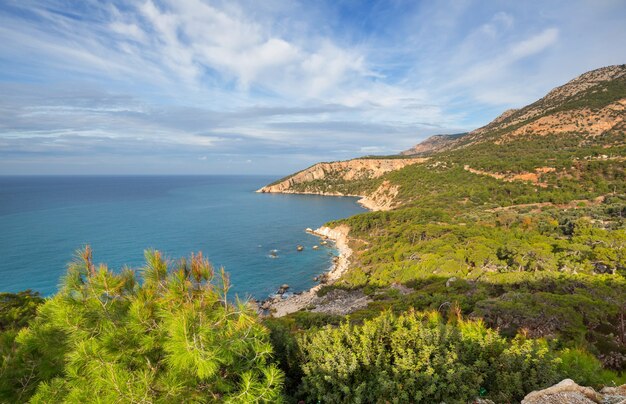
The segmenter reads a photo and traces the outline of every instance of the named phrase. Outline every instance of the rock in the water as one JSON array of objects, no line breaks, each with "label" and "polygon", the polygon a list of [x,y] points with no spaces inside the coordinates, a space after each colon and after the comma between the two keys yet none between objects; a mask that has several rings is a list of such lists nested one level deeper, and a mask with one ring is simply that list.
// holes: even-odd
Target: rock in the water
[{"label": "rock in the water", "polygon": [[319,246],[315,245],[311,248],[315,250],[319,249]]},{"label": "rock in the water", "polygon": [[281,285],[277,293],[279,294],[283,294],[289,289],[289,285],[288,284],[285,284]]},{"label": "rock in the water", "polygon": [[626,385],[618,387],[606,387],[599,393],[592,388],[588,387],[580,386],[570,379],[566,379],[557,384],[544,390],[534,391],[530,393],[522,400],[522,404],[559,404],[563,403],[574,404],[595,404],[599,403],[606,404],[619,404],[626,403]]},{"label": "rock in the water", "polygon": [[301,245],[298,245],[297,247],[297,251],[303,251],[304,249],[305,248]]}]

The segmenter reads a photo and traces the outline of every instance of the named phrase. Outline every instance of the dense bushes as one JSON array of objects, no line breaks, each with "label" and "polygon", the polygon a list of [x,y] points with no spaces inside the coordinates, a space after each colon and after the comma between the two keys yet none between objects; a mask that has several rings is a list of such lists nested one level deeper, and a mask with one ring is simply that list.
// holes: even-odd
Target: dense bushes
[{"label": "dense bushes", "polygon": [[602,373],[598,360],[582,351],[556,351],[544,340],[527,338],[520,336],[508,341],[479,321],[464,320],[455,316],[451,322],[445,323],[437,312],[421,313],[410,311],[398,316],[387,312],[360,325],[345,323],[338,327],[328,327],[299,337],[302,354],[302,381],[300,394],[307,398],[327,402],[381,403],[388,402],[438,402],[461,403],[483,395],[497,402],[518,401],[532,390],[545,387],[566,377],[570,377],[581,383],[610,383],[616,376],[609,372]]},{"label": "dense bushes", "polygon": [[242,303],[232,304],[227,301],[228,280],[224,275],[215,283],[213,269],[201,255],[193,256],[168,272],[168,266],[157,251],[146,252],[146,264],[139,281],[130,269],[115,275],[104,266],[96,267],[92,262],[90,249],[86,249],[70,267],[59,293],[40,307],[37,318],[17,336],[16,345],[10,354],[3,356],[0,372],[0,400],[10,402],[24,402],[30,398],[34,402],[90,402],[96,397],[103,402],[116,402],[123,398],[126,402],[278,402],[280,398],[283,375],[270,361],[272,351],[267,330],[257,321],[255,310]]},{"label": "dense bushes", "polygon": [[[389,212],[377,212],[356,216],[342,221],[350,227],[352,236],[369,242],[357,262],[358,269],[353,271],[343,280],[347,284],[358,286],[363,274],[367,274],[367,282],[379,285],[418,279],[424,274],[463,275],[473,274],[475,278],[482,274],[520,272],[554,272],[591,274],[601,268],[606,272],[614,273],[626,268],[626,232],[623,219],[616,217],[614,212],[622,207],[621,201],[617,199],[611,203],[566,211],[548,209],[530,214],[515,210],[460,214],[455,217],[438,215],[436,210],[411,208]],[[424,213],[432,215],[430,221],[424,219]]]},{"label": "dense bushes", "polygon": [[[29,290],[18,293],[0,293],[0,356],[1,360],[0,365],[0,402],[5,402],[7,397],[12,396],[14,388],[6,384],[8,374],[24,373],[24,369],[8,369],[6,366],[7,362],[12,360],[16,347],[15,340],[21,330],[28,325],[31,320],[35,318],[37,309],[45,300],[37,293]],[[22,366],[13,362],[13,365]]]},{"label": "dense bushes", "polygon": [[37,308],[44,300],[38,292],[34,292],[30,290],[26,290],[18,293],[0,293],[0,332],[6,332],[12,330],[18,330],[26,326],[31,319],[35,316]]},{"label": "dense bushes", "polygon": [[[461,211],[454,215],[440,208],[407,208],[386,212],[372,212],[339,221],[351,228],[351,236],[359,241],[354,242],[353,266],[334,287],[361,288],[375,300],[367,308],[352,314],[357,318],[370,318],[386,308],[399,312],[412,307],[418,310],[438,309],[442,305],[457,302],[464,314],[483,318],[488,326],[497,328],[506,336],[514,335],[523,327],[533,336],[557,337],[571,346],[583,345],[615,369],[626,369],[626,336],[623,326],[626,315],[626,221],[622,214],[625,196],[607,196],[602,202],[572,204],[566,209],[551,205],[521,206],[517,208]],[[395,282],[412,288],[411,293],[395,296],[387,292]]]}]

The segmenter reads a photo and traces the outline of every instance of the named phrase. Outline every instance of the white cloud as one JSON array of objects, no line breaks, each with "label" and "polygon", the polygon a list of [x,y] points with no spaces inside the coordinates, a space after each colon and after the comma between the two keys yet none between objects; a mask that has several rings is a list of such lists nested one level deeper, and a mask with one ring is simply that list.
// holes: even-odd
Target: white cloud
[{"label": "white cloud", "polygon": [[133,40],[141,42],[145,42],[147,38],[145,33],[138,25],[131,23],[124,23],[120,21],[113,21],[109,26],[110,30],[121,35]]},{"label": "white cloud", "polygon": [[509,64],[518,60],[540,52],[552,45],[558,40],[559,32],[558,28],[549,28],[538,34],[528,39],[515,44],[507,54],[503,58],[500,62],[504,65]]},{"label": "white cloud", "polygon": [[[448,133],[475,128],[506,108],[527,104],[574,75],[605,64],[623,62],[626,50],[614,45],[626,39],[625,8],[617,2],[591,6],[583,1],[546,3],[534,2],[500,3],[448,0],[437,2],[381,2],[359,18],[338,10],[334,2],[218,0],[146,0],[124,3],[90,3],[89,13],[78,8],[69,12],[63,0],[22,0],[0,10],[0,55],[5,63],[0,66],[0,142],[0,153],[13,147],[25,154],[30,143],[18,141],[20,137],[33,139],[32,151],[60,150],[77,153],[90,143],[121,149],[144,148],[145,154],[174,150],[182,156],[191,152],[190,162],[227,150],[230,155],[253,153],[279,156],[293,153],[309,160],[348,157],[367,152],[401,150],[435,132]],[[345,4],[367,12],[370,6]],[[254,166],[268,159],[254,158]]]},{"label": "white cloud", "polygon": [[308,43],[296,43],[273,33],[271,24],[252,20],[238,9],[220,10],[197,0],[187,0],[168,3],[168,10],[161,9],[149,0],[139,8],[160,40],[156,51],[160,59],[186,81],[200,85],[203,68],[219,72],[226,79],[233,78],[243,91],[258,87],[282,97],[306,97],[310,98],[327,97],[333,93],[336,88],[349,81],[362,80],[360,84],[367,84],[367,79],[378,76],[366,67],[365,56],[353,49],[343,48],[324,38]]},{"label": "white cloud", "polygon": [[[506,51],[491,58],[480,60],[469,66],[466,66],[463,73],[454,80],[450,81],[446,87],[448,88],[460,86],[475,86],[484,84],[505,73],[512,64],[543,51],[557,42],[559,32],[558,29],[552,27],[544,30],[540,33],[523,40],[508,45]],[[492,89],[486,88],[487,92]]]}]

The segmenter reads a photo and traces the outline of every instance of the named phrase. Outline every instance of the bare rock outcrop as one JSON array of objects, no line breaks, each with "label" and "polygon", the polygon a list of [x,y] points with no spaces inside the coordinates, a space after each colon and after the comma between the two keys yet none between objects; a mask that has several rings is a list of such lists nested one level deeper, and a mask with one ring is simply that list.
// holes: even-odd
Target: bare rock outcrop
[{"label": "bare rock outcrop", "polygon": [[391,184],[389,181],[384,181],[374,192],[367,196],[366,196],[359,200],[360,204],[368,209],[375,211],[386,211],[394,208],[396,204],[396,198],[399,192],[399,186]]},{"label": "bare rock outcrop", "polygon": [[606,387],[597,393],[593,388],[580,386],[570,379],[566,379],[551,387],[542,390],[530,392],[522,401],[522,404],[560,404],[564,403],[575,404],[626,404],[626,385],[618,387]]},{"label": "bare rock outcrop", "polygon": [[369,180],[378,178],[390,172],[398,170],[410,165],[424,163],[428,158],[400,158],[368,159],[357,159],[327,163],[319,163],[293,175],[262,188],[256,191],[262,193],[280,193],[313,194],[335,196],[357,196],[363,198],[358,202],[370,210],[389,210],[395,207],[395,199],[399,191],[399,187],[387,181],[383,181],[376,190],[361,194],[345,193],[341,189],[333,188],[333,184],[343,181]]},{"label": "bare rock outcrop", "polygon": [[[618,101],[591,116],[593,110],[575,108],[568,113],[559,114],[558,109],[567,102],[584,92],[598,85],[609,81],[623,79],[626,75],[626,65],[614,65],[590,71],[579,76],[565,84],[555,88],[542,98],[535,102],[519,110],[508,111],[487,125],[471,132],[470,136],[475,137],[489,132],[518,126],[525,123],[532,124],[536,118],[546,118],[541,122],[534,126],[533,130],[520,127],[516,134],[532,132],[537,134],[552,130],[554,126],[558,127],[561,122],[565,122],[570,118],[580,115],[579,121],[586,123],[596,122],[596,120],[604,120],[601,124],[596,127],[592,128],[593,132],[610,129],[616,124],[615,119],[620,117],[621,105]],[[561,132],[568,130],[573,131],[588,129],[582,126],[580,128],[572,127],[565,129],[561,129]],[[619,110],[614,113],[615,109]]]},{"label": "bare rock outcrop", "polygon": [[578,94],[596,85],[606,81],[615,80],[626,75],[626,65],[612,65],[587,72],[579,76],[565,84],[550,91],[544,98],[544,100],[553,100],[560,101]]},{"label": "bare rock outcrop", "polygon": [[[404,159],[356,159],[345,161],[341,161],[326,163],[318,163],[278,182],[261,188],[256,192],[267,193],[307,193],[303,191],[294,190],[294,186],[317,180],[324,180],[329,178],[340,179],[346,181],[350,181],[362,179],[373,179],[378,178],[387,173],[393,171],[398,170],[412,164],[422,163],[426,159],[414,158],[408,158]],[[324,194],[336,195],[340,195],[330,192]]]}]

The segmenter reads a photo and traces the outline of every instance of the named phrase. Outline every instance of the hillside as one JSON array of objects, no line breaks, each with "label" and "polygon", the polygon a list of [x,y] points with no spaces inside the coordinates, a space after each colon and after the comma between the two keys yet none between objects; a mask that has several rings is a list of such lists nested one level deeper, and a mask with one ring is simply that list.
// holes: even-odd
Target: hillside
[{"label": "hillside", "polygon": [[435,153],[452,149],[460,141],[463,136],[467,135],[467,133],[461,133],[457,134],[451,134],[435,135],[428,138],[422,142],[409,149],[399,153],[404,156],[424,156]]},{"label": "hillside", "polygon": [[517,137],[528,135],[544,136],[548,134],[559,135],[581,134],[587,137],[596,137],[612,131],[625,131],[624,120],[626,104],[626,65],[617,65],[590,71],[549,92],[546,96],[523,108],[508,110],[488,124],[467,134],[453,135],[435,135],[400,154],[407,155],[424,155],[467,147],[482,142],[506,143],[512,141]]},{"label": "hillside", "polygon": [[597,136],[614,129],[623,129],[624,111],[626,104],[626,65],[615,65],[588,72],[551,91],[543,98],[523,108],[511,112],[498,118],[489,124],[470,133],[469,141],[477,142],[496,137],[500,137],[499,141],[509,141],[516,136],[528,134],[541,135],[550,134],[580,133],[590,136]]},{"label": "hillside", "polygon": [[[370,204],[375,210],[387,209],[414,204],[418,198],[424,199],[424,192],[403,179],[408,175],[440,175],[461,169],[475,175],[532,186],[535,190],[525,189],[527,202],[597,197],[613,185],[614,191],[623,186],[624,159],[626,147],[626,65],[616,65],[588,72],[549,92],[546,96],[523,108],[506,111],[492,122],[467,134],[436,135],[406,151],[402,152],[402,156],[422,157],[417,159],[356,159],[345,162],[321,163],[262,188],[261,192],[314,193],[330,195],[357,195],[366,197],[375,202]],[[604,180],[599,188],[595,174]],[[531,195],[539,191],[535,188],[542,188],[542,195]],[[470,175],[469,183],[476,180]]]},{"label": "hillside", "polygon": [[[286,186],[288,190],[346,190],[351,194],[370,195],[383,184],[394,191],[389,211],[366,213],[327,224],[350,229],[349,244],[353,250],[350,267],[337,282],[320,288],[319,296],[359,295],[369,298],[369,305],[352,309],[352,323],[377,316],[381,311],[434,310],[445,312],[452,310],[483,322],[508,338],[521,333],[526,337],[550,339],[561,346],[584,347],[600,359],[605,367],[621,371],[626,370],[626,118],[626,64],[599,69],[585,74],[548,93],[545,97],[521,109],[508,111],[489,124],[464,135],[433,137],[412,150],[423,158],[419,162],[372,177],[319,179]],[[324,306],[311,307],[289,317],[295,330],[308,323],[336,323],[338,318],[324,313]]]}]

